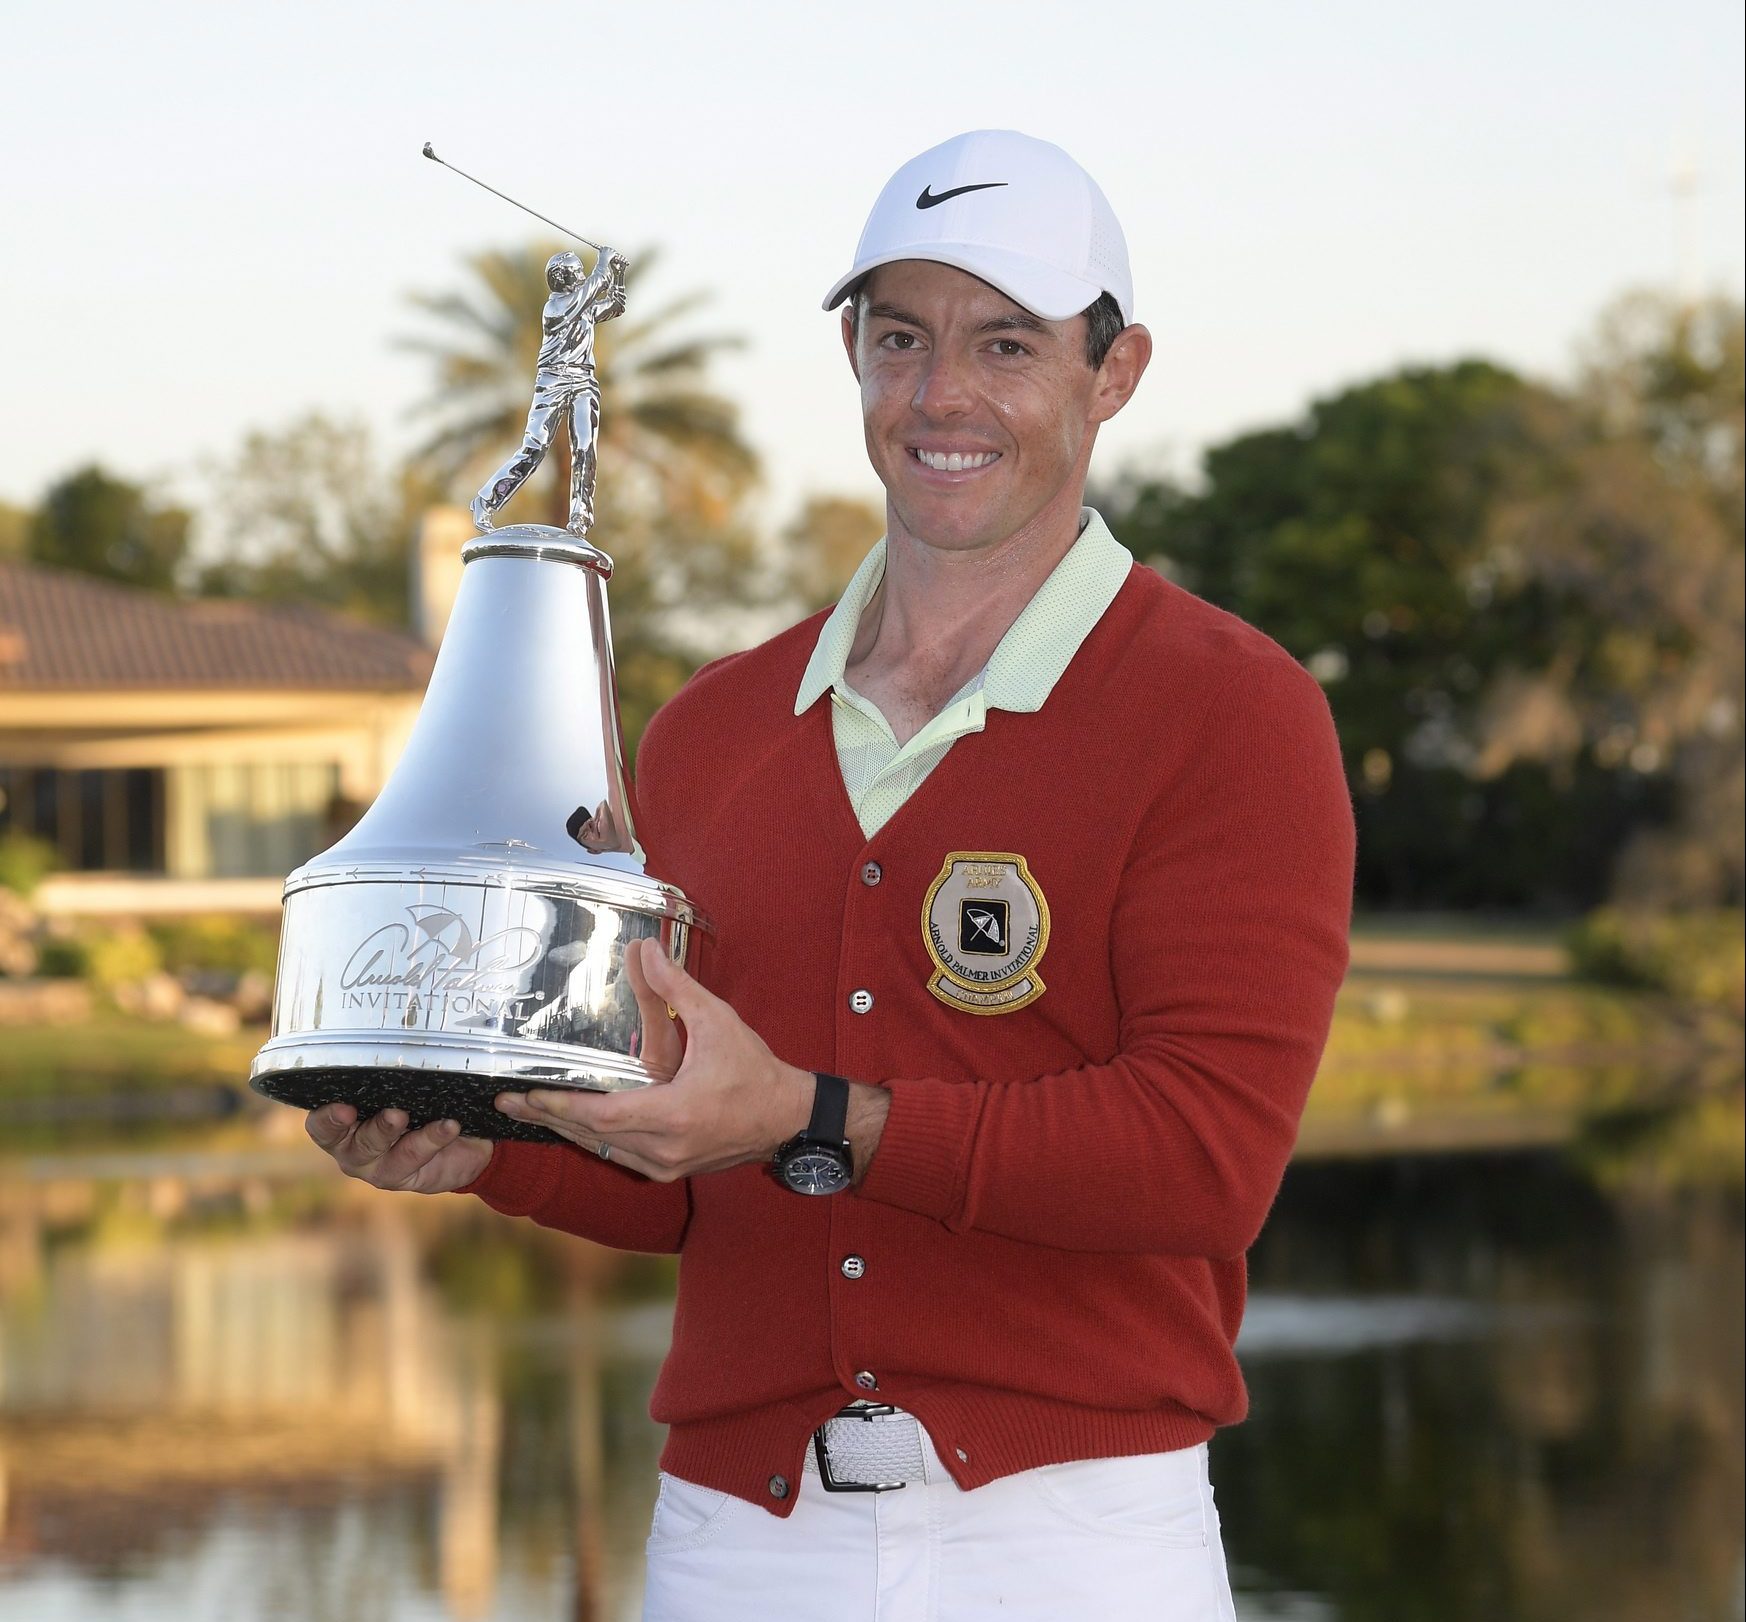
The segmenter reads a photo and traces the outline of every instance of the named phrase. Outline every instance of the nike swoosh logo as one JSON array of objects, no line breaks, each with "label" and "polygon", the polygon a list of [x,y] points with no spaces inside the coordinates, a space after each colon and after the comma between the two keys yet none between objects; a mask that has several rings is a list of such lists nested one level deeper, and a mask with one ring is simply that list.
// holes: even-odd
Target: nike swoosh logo
[{"label": "nike swoosh logo", "polygon": [[1000,182],[966,184],[936,195],[931,193],[931,187],[925,186],[915,205],[917,209],[929,209],[958,196],[979,190],[1005,186],[1010,183]]}]

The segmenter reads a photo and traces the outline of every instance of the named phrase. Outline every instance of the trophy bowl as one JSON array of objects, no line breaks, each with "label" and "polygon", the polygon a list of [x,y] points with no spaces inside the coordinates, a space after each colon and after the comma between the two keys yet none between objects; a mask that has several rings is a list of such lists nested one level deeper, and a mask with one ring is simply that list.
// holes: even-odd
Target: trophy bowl
[{"label": "trophy bowl", "polygon": [[460,586],[423,703],[404,752],[381,793],[352,831],[287,878],[271,1037],[251,1065],[250,1085],[265,1096],[306,1110],[343,1100],[365,1115],[396,1106],[416,1125],[450,1117],[472,1136],[559,1141],[545,1129],[517,1122],[493,1108],[496,1093],[536,1086],[618,1091],[671,1079],[641,1060],[641,1020],[623,960],[630,941],[649,937],[694,975],[711,928],[679,890],[646,873],[624,770],[605,587],[612,560],[572,531],[531,525],[485,530],[464,547]]}]

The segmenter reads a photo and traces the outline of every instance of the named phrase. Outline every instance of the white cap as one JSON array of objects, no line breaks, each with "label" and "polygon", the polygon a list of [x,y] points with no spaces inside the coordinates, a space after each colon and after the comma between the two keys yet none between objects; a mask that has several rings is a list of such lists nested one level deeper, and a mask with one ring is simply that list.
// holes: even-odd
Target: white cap
[{"label": "white cap", "polygon": [[950,265],[983,279],[1042,320],[1064,320],[1083,311],[1106,291],[1115,297],[1125,323],[1133,320],[1132,282],[1124,234],[1104,194],[1091,177],[1062,148],[1015,131],[981,130],[958,135],[903,164],[881,192],[863,229],[852,269],[835,283],[822,303],[827,311],[841,304],[855,282],[874,267],[902,259],[925,259]]}]

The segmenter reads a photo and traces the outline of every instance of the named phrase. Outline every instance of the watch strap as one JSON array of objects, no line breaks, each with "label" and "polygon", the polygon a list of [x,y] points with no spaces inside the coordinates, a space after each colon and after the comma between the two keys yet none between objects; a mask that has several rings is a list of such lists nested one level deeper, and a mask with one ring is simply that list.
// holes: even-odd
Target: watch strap
[{"label": "watch strap", "polygon": [[816,1087],[812,1112],[804,1137],[809,1140],[836,1146],[846,1142],[846,1122],[850,1093],[850,1084],[845,1078],[824,1072],[815,1072]]}]

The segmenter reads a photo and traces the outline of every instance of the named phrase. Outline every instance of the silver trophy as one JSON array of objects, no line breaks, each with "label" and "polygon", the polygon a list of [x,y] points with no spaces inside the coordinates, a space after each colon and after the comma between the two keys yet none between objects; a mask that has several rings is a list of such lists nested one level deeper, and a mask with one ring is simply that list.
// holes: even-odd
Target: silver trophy
[{"label": "silver trophy", "polygon": [[[479,532],[464,548],[460,585],[422,707],[402,757],[374,804],[344,838],[288,876],[271,1036],[250,1068],[253,1089],[303,1109],[344,1100],[366,1113],[397,1106],[416,1124],[452,1117],[471,1135],[555,1140],[553,1133],[506,1118],[492,1106],[497,1091],[538,1086],[613,1091],[671,1079],[642,1061],[640,1016],[623,960],[629,942],[648,937],[694,974],[708,925],[678,889],[647,874],[627,794],[606,593],[613,562],[585,538],[592,519],[599,395],[594,366],[594,325],[624,311],[626,261],[603,247],[590,275],[572,252],[552,257],[533,405],[522,445],[476,496],[472,510]],[[538,465],[560,426],[569,433],[573,472],[567,526],[494,526],[495,512]]]}]

